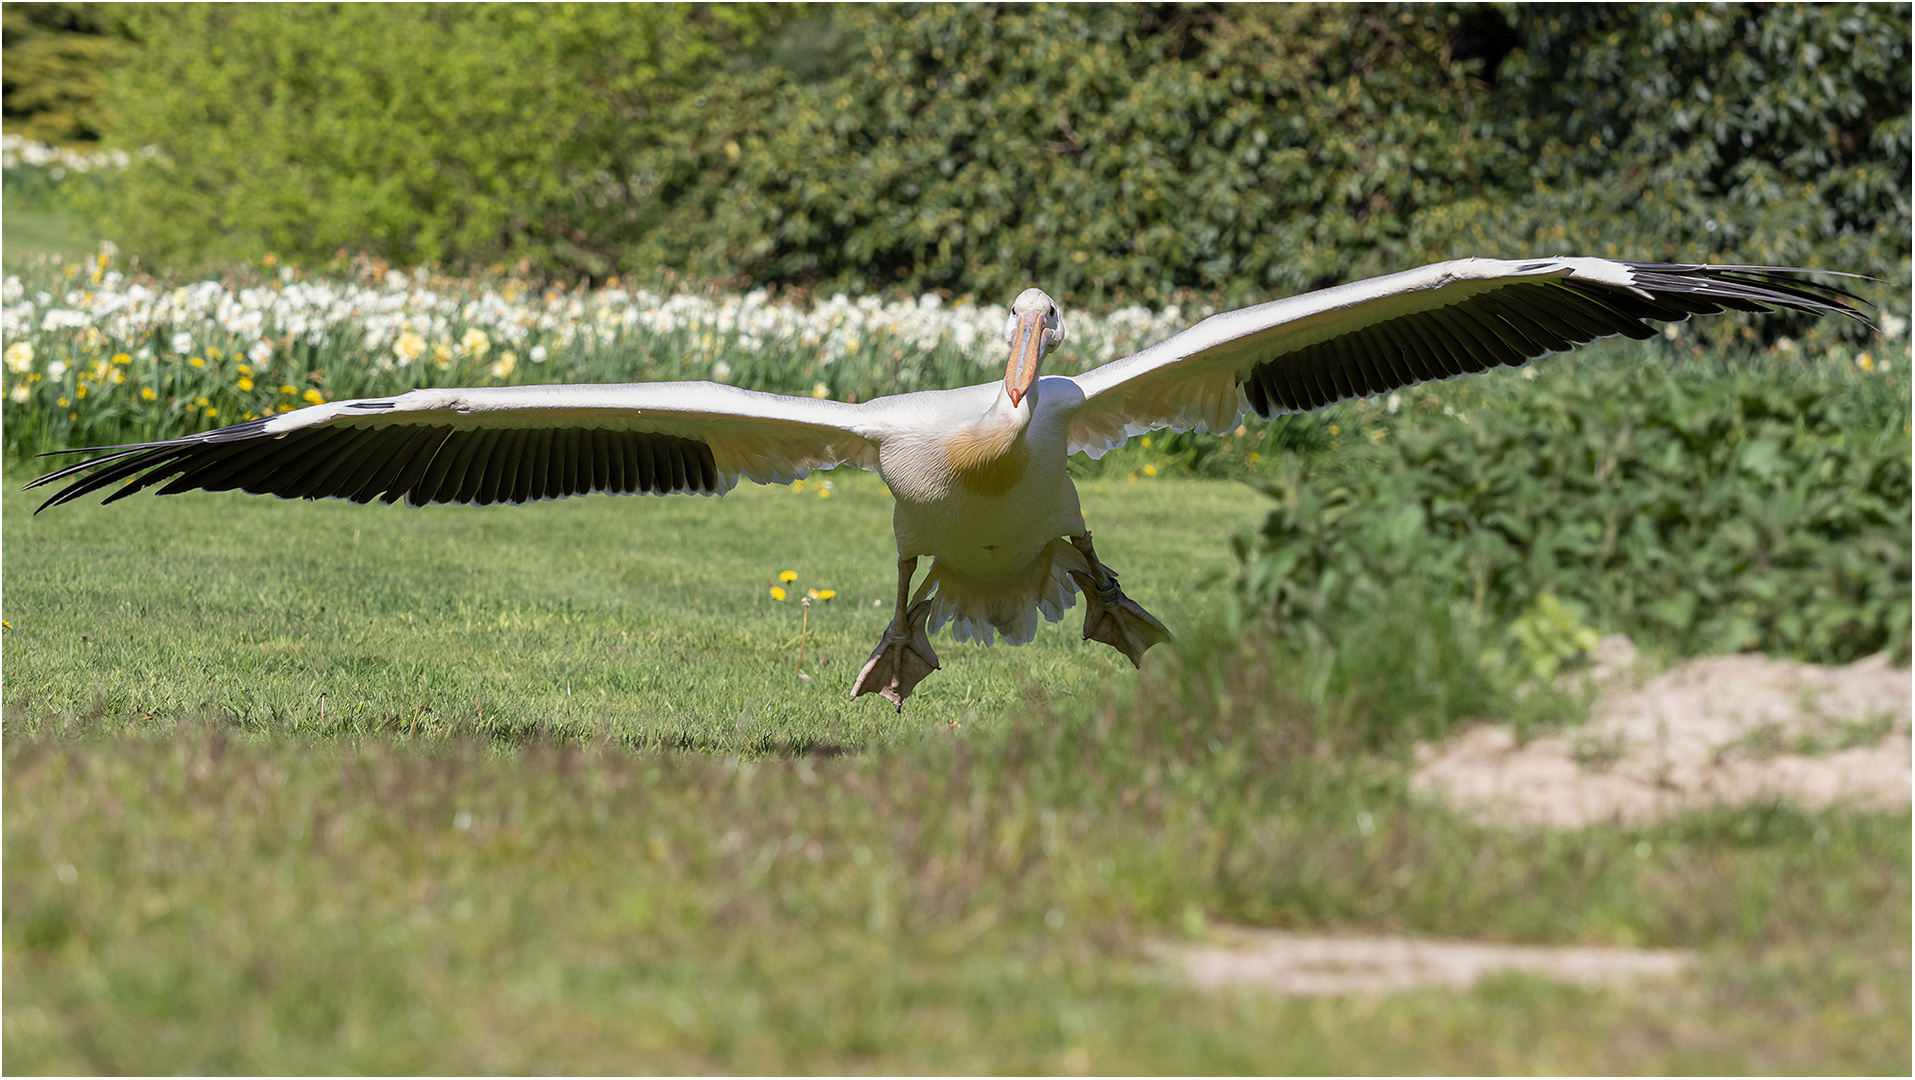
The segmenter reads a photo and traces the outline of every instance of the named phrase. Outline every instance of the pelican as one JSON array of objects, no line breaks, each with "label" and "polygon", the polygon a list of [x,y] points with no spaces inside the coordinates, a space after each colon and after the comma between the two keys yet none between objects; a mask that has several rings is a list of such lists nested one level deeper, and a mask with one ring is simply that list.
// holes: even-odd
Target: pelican
[{"label": "pelican", "polygon": [[[31,481],[29,488],[75,478],[39,509],[112,488],[109,503],[165,480],[161,495],[198,489],[413,505],[521,503],[593,493],[723,495],[742,477],[761,484],[792,483],[814,470],[850,465],[879,473],[896,499],[897,589],[892,619],[853,685],[851,697],[879,693],[900,711],[915,687],[940,665],[929,638],[947,624],[958,641],[1028,643],[1041,615],[1057,622],[1083,593],[1085,638],[1110,644],[1134,663],[1171,633],[1120,589],[1117,573],[1099,559],[1065,463],[1072,453],[1100,456],[1135,435],[1162,428],[1219,434],[1235,430],[1247,409],[1264,418],[1535,359],[1607,336],[1653,337],[1651,323],[1731,310],[1856,314],[1854,294],[1804,278],[1799,268],[1662,264],[1558,256],[1526,260],[1458,259],[1218,314],[1133,355],[1074,376],[1042,374],[1043,362],[1066,338],[1060,306],[1037,287],[1016,297],[1005,330],[1009,358],[1002,381],[845,403],[756,392],[708,381],[417,390],[392,397],[337,401],[165,441],[58,451],[99,455]],[[931,564],[914,593],[911,583],[925,557]]]}]

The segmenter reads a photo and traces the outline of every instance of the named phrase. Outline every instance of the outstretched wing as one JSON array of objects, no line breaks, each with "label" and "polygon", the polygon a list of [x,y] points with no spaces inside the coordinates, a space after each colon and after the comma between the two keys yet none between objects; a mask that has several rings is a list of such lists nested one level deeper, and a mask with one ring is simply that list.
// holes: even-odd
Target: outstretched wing
[{"label": "outstretched wing", "polygon": [[1098,456],[1136,434],[1163,427],[1223,433],[1236,427],[1246,406],[1266,419],[1280,412],[1313,410],[1340,400],[1527,361],[1610,335],[1653,336],[1645,320],[1675,320],[1732,309],[1761,312],[1780,307],[1855,315],[1851,293],[1805,279],[1799,269],[1755,266],[1708,266],[1622,262],[1592,258],[1562,257],[1521,261],[1464,258],[1220,314],[1143,351],[1074,377],[1087,399],[1072,416],[1070,450]]},{"label": "outstretched wing", "polygon": [[742,476],[761,483],[790,482],[813,470],[847,464],[875,469],[878,448],[866,434],[866,406],[755,392],[707,382],[415,390],[396,397],[329,403],[177,439],[66,452],[104,451],[98,456],[34,480],[28,488],[79,477],[40,509],[111,488],[107,503],[166,480],[159,493],[233,489],[292,498],[344,498],[355,502],[514,503],[597,492],[723,494]]}]

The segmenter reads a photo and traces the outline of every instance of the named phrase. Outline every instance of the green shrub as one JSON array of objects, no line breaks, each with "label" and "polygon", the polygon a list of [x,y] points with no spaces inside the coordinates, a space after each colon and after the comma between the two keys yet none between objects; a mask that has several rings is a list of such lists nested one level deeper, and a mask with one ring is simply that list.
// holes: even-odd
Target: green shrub
[{"label": "green shrub", "polygon": [[1907,382],[1794,371],[1650,371],[1636,365],[1561,365],[1516,393],[1493,393],[1469,383],[1404,392],[1410,406],[1394,417],[1384,409],[1348,410],[1351,441],[1368,451],[1288,467],[1260,485],[1278,500],[1259,535],[1239,538],[1240,588],[1247,601],[1305,639],[1339,643],[1351,628],[1397,603],[1401,589],[1437,598],[1497,632],[1516,625],[1506,645],[1529,667],[1561,661],[1559,641],[1578,637],[1544,597],[1575,603],[1597,627],[1683,654],[1757,649],[1820,662],[1845,662],[1885,649],[1905,663],[1910,649],[1910,469]]},{"label": "green shrub", "polygon": [[[1241,303],[1459,255],[1564,253],[1831,266],[1909,281],[1909,10],[1893,6],[1451,6],[855,6],[791,13],[750,8],[177,8],[140,16],[147,56],[120,76],[112,136],[125,146],[159,145],[167,162],[136,166],[109,230],[131,249],[178,259],[272,249],[310,263],[347,246],[401,262],[440,259],[469,268],[522,258],[561,275],[651,274],[666,266],[704,277],[860,291],[938,289],[1005,299],[1035,280],[1072,305],[1162,300],[1186,290]],[[1739,316],[1704,331],[1718,340],[1749,327]]]},{"label": "green shrub", "polygon": [[629,202],[605,193],[620,182],[608,172],[629,148],[659,140],[657,103],[702,81],[733,52],[750,45],[775,15],[763,6],[304,5],[167,5],[128,13],[133,31],[145,42],[139,62],[121,68],[107,105],[112,138],[126,148],[158,147],[160,154],[129,169],[122,197],[103,207],[110,233],[152,260],[195,266],[270,250],[317,263],[341,248],[372,252],[404,264],[448,260],[470,267],[525,258],[554,271],[602,276],[611,269],[605,243],[644,225]]}]

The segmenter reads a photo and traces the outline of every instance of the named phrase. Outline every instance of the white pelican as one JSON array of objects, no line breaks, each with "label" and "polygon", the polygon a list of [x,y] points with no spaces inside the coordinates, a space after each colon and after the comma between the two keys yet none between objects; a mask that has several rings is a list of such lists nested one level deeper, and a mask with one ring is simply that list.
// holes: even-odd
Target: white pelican
[{"label": "white pelican", "polygon": [[[600,492],[724,494],[741,476],[762,484],[791,482],[814,470],[849,465],[879,472],[894,496],[899,585],[892,621],[853,686],[853,697],[876,692],[898,707],[939,663],[928,636],[949,623],[957,640],[1029,642],[1040,614],[1056,622],[1084,591],[1084,636],[1119,648],[1133,663],[1170,633],[1119,589],[1117,575],[1097,558],[1065,462],[1073,452],[1099,456],[1134,435],[1160,428],[1224,433],[1236,429],[1246,408],[1264,417],[1527,361],[1608,335],[1654,336],[1647,322],[1733,309],[1855,313],[1853,294],[1801,278],[1795,268],[1653,264],[1558,256],[1527,260],[1461,259],[1219,314],[1131,356],[1075,376],[1041,376],[1042,362],[1066,337],[1058,304],[1036,287],[1017,296],[1006,327],[1009,361],[1002,381],[849,403],[776,395],[705,382],[413,390],[395,397],[338,401],[161,442],[62,451],[101,455],[38,478],[29,487],[79,476],[41,509],[116,486],[106,503],[166,480],[158,494],[230,489],[295,498],[486,504],[523,502]],[[933,562],[914,594],[910,584],[924,555]]]}]

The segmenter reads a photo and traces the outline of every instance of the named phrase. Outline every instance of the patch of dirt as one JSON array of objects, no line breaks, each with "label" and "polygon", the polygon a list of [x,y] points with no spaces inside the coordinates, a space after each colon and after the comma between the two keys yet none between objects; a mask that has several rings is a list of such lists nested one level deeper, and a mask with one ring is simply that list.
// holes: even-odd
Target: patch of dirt
[{"label": "patch of dirt", "polygon": [[1607,820],[1633,824],[1699,806],[1784,798],[1806,807],[1850,806],[1862,809],[1896,809],[1911,804],[1910,674],[1879,655],[1842,667],[1818,666],[1748,654],[1690,659],[1633,687],[1625,678],[1635,653],[1625,637],[1604,640],[1593,679],[1604,687],[1584,726],[1520,742],[1510,726],[1483,722],[1441,745],[1420,745],[1412,789],[1445,799],[1476,820],[1491,824],[1575,828]]},{"label": "patch of dirt", "polygon": [[1204,988],[1251,986],[1297,996],[1399,992],[1429,986],[1463,989],[1492,974],[1515,972],[1589,986],[1678,974],[1695,963],[1697,957],[1687,951],[1525,946],[1388,937],[1307,936],[1273,931],[1234,930],[1217,944],[1179,949],[1176,954],[1192,984]]}]

